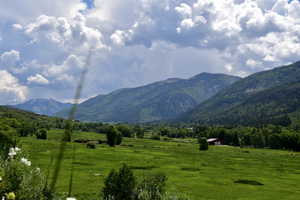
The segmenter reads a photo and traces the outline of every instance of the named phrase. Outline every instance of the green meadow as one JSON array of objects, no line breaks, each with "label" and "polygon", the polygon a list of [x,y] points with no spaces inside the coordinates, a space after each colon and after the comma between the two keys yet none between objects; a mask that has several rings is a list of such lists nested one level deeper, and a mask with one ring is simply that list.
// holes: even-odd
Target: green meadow
[{"label": "green meadow", "polygon": [[[115,147],[109,147],[105,144],[99,144],[96,149],[87,149],[85,144],[73,143],[68,144],[57,188],[61,192],[67,192],[72,161],[72,150],[74,145],[76,157],[74,164],[74,172],[73,193],[78,199],[91,200],[98,198],[105,179],[111,169],[118,169],[122,163],[128,164],[139,178],[155,173],[163,172],[168,176],[167,187],[169,193],[174,194],[183,193],[194,200],[295,200],[300,199],[300,154],[295,152],[264,149],[250,149],[225,146],[215,146],[206,151],[199,151],[195,140],[181,140],[161,141],[146,139],[124,138],[122,145]],[[53,163],[51,166],[51,158],[55,157],[59,145],[59,141],[62,130],[51,130],[48,135],[48,140],[44,141],[29,137],[20,139],[21,147],[28,155],[34,166],[40,167],[45,172],[49,169],[53,169]],[[78,132],[73,134],[74,139],[82,138],[87,139],[105,139],[105,135],[94,133]]]}]

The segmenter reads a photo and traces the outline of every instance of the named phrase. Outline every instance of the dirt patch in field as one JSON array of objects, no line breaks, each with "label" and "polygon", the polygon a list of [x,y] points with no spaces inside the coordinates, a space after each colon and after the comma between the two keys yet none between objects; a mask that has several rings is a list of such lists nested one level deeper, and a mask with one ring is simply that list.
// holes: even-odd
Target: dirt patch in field
[{"label": "dirt patch in field", "polygon": [[260,186],[265,185],[257,181],[251,180],[239,179],[241,180],[234,181],[234,183],[240,184],[244,184],[251,185]]}]

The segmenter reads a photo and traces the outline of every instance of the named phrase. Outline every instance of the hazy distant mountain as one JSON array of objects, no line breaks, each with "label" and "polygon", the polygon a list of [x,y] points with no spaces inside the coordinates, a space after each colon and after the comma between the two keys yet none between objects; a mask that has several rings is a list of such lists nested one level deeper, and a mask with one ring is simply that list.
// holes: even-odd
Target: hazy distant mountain
[{"label": "hazy distant mountain", "polygon": [[[120,122],[147,122],[159,120],[171,119],[176,117],[216,94],[219,91],[227,87],[241,78],[222,74],[215,74],[203,73],[188,79],[182,79],[174,78],[135,88],[128,88],[118,90],[106,95],[100,95],[84,102],[78,106],[78,110],[75,118],[80,120],[89,121]],[[58,116],[67,117],[67,111],[57,113]]]},{"label": "hazy distant mountain", "polygon": [[242,124],[247,125],[281,122],[286,123],[287,117],[298,110],[300,96],[298,89],[300,89],[300,61],[291,65],[276,68],[272,70],[256,73],[233,84],[229,87],[221,91],[216,95],[197,106],[195,109],[183,115],[178,119],[179,121],[196,122],[207,124],[234,124],[238,125]]},{"label": "hazy distant mountain", "polygon": [[33,99],[24,103],[12,106],[13,107],[24,110],[33,112],[39,114],[52,116],[54,114],[62,110],[70,108],[72,104],[66,103],[62,103],[52,99]]}]

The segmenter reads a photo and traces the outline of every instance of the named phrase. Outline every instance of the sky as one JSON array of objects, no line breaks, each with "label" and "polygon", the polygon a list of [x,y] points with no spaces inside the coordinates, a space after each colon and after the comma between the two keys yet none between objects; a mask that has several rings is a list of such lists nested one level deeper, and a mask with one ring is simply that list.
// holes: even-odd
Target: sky
[{"label": "sky", "polygon": [[187,78],[203,72],[218,73],[224,73],[243,77],[259,71],[266,70],[300,60],[300,2],[296,0],[118,0],[23,0],[10,0],[0,2],[0,104],[15,104],[34,98],[53,98],[64,102],[69,101],[73,98],[76,84],[85,65],[87,55],[91,52],[91,59],[82,96],[83,100],[99,94],[104,94],[120,88],[138,86],[173,77]]}]

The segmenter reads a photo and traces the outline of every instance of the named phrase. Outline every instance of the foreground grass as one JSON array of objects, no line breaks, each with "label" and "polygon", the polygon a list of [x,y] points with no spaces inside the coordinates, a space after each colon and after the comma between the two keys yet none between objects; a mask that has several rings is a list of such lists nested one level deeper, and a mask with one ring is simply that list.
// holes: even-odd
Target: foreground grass
[{"label": "foreground grass", "polygon": [[[104,179],[111,169],[118,169],[122,163],[126,163],[134,169],[134,173],[140,177],[146,176],[152,173],[161,172],[165,173],[168,177],[168,181],[167,185],[169,193],[184,193],[194,200],[273,200],[277,199],[294,200],[300,199],[300,154],[286,151],[281,151],[261,149],[243,149],[225,146],[212,147],[206,152],[199,152],[197,144],[177,141],[177,142],[156,141],[147,139],[126,139],[121,147],[111,148],[104,144],[97,146],[97,149],[87,149],[84,144],[75,144],[76,156],[74,182],[73,187],[74,195],[80,199],[91,200],[98,198],[103,185]],[[51,156],[54,156],[58,148],[58,141],[61,131],[56,130],[50,132],[48,141],[41,141],[34,138],[24,138],[21,140],[22,148],[26,150],[34,164],[45,170],[49,167]],[[68,143],[68,148],[66,152],[58,187],[58,191],[67,191],[68,184],[71,165],[72,145]],[[100,139],[104,139],[104,135],[93,133],[75,133],[74,138]]]}]

